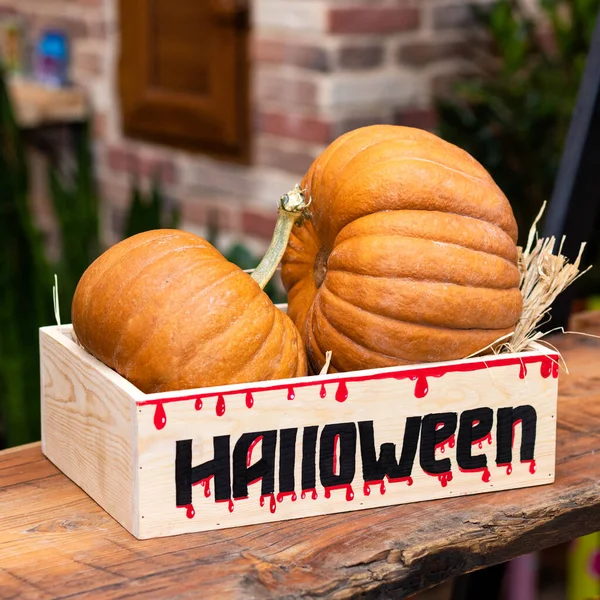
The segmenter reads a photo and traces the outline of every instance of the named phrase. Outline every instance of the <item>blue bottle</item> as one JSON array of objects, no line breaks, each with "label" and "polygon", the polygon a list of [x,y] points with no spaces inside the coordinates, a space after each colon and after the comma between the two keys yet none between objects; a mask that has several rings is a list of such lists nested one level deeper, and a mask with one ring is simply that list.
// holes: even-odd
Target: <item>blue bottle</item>
[{"label": "blue bottle", "polygon": [[67,84],[69,51],[68,47],[68,43],[66,35],[59,31],[46,31],[41,36],[37,46],[36,69],[36,79],[43,84],[55,87],[61,87]]}]

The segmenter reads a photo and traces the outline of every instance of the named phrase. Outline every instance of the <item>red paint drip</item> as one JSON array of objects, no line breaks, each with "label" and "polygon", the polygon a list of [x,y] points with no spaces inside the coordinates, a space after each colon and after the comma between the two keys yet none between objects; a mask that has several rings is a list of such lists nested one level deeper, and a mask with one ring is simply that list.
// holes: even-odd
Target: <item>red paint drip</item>
[{"label": "red paint drip", "polygon": [[448,482],[451,481],[453,477],[451,472],[446,472],[448,473],[443,473],[438,476],[438,478],[440,482],[442,487],[447,487]]},{"label": "red paint drip", "polygon": [[464,473],[476,473],[480,472],[482,475],[482,481],[486,483],[490,481],[491,477],[491,473],[487,467],[478,468],[474,469],[464,469],[459,467],[459,470]]},{"label": "red paint drip", "polygon": [[251,466],[252,457],[252,453],[257,444],[263,440],[263,436],[259,436],[251,443],[248,449],[246,459],[247,467]]},{"label": "red paint drip", "polygon": [[519,378],[524,380],[527,374],[527,368],[525,363],[521,361],[520,365]]},{"label": "red paint drip", "polygon": [[[368,497],[371,493],[371,485],[380,485],[380,494],[384,495],[386,491],[385,480],[372,480],[370,481],[365,481],[363,485],[363,494]],[[413,485],[413,481],[412,477],[391,478],[388,476],[386,476],[388,483],[406,482],[408,486]]]},{"label": "red paint drip", "polygon": [[265,503],[265,498],[268,497],[270,498],[270,506],[269,506],[271,514],[273,514],[276,512],[276,508],[275,495],[273,494],[268,494],[266,495],[261,495],[260,500],[260,506],[263,507]]},{"label": "red paint drip", "polygon": [[[449,438],[441,442],[435,446],[435,451],[439,450],[443,455],[445,452],[445,448],[446,444],[451,449],[455,447],[455,434],[452,434]],[[437,430],[437,425],[436,428]]]},{"label": "red paint drip", "polygon": [[325,487],[325,498],[328,499],[331,497],[331,491],[339,489],[346,489],[346,501],[352,501],[354,498],[354,492],[351,484],[340,484],[342,485],[331,486]]},{"label": "red paint drip", "polygon": [[341,403],[342,402],[346,401],[348,397],[348,393],[347,386],[345,381],[340,381],[336,392],[335,397],[336,401]]},{"label": "red paint drip", "polygon": [[295,398],[295,393],[293,387],[289,387],[288,390],[287,400],[294,400]]},{"label": "red paint drip", "polygon": [[476,444],[477,442],[479,449],[483,449],[483,444],[486,440],[490,446],[492,443],[492,437],[491,432],[485,436],[479,439],[472,442],[472,445]]},{"label": "red paint drip", "polygon": [[220,503],[227,502],[228,504],[228,511],[231,513],[233,513],[234,509],[234,502],[232,498],[227,499],[229,500],[215,500],[216,503]]},{"label": "red paint drip", "polygon": [[543,378],[547,378],[551,375],[552,371],[552,361],[553,360],[548,357],[544,357],[541,362],[540,371],[540,373]]},{"label": "red paint drip", "polygon": [[506,469],[506,476],[511,475],[512,471],[512,464],[510,463],[499,463],[498,462],[497,467],[505,467]]},{"label": "red paint drip", "polygon": [[[207,498],[211,496],[210,483],[210,481],[213,476],[214,475],[210,475],[210,476],[197,482],[198,483],[203,487],[204,491],[204,497]],[[192,485],[196,485],[196,482],[195,484]]]},{"label": "red paint drip", "polygon": [[184,506],[185,510],[186,508],[186,516],[188,519],[192,519],[195,515],[195,511],[193,506],[192,504],[189,504]]},{"label": "red paint drip", "polygon": [[313,500],[315,500],[319,497],[315,488],[310,488],[308,489],[302,490],[301,496],[302,500],[306,498],[307,492],[311,492],[311,496]]},{"label": "red paint drip", "polygon": [[325,398],[326,396],[326,389],[324,384],[321,384],[320,395],[321,398]]},{"label": "red paint drip", "polygon": [[553,359],[552,364],[552,377],[554,378],[558,378],[559,374],[559,365],[558,361],[554,361]]},{"label": "red paint drip", "polygon": [[[415,380],[419,377],[441,377],[448,373],[473,372],[494,367],[502,367],[512,365],[518,365],[522,362],[528,365],[541,363],[546,359],[552,366],[558,359],[558,355],[552,355],[541,357],[537,355],[524,357],[500,358],[492,358],[488,360],[480,360],[476,362],[459,362],[450,365],[395,371],[373,374],[351,376],[345,375],[343,383],[361,381],[372,381],[388,379],[404,380],[408,378]],[[176,397],[136,401],[137,406],[154,405],[165,403],[195,400],[197,396],[193,394]],[[290,387],[286,384],[277,384],[267,383],[267,384],[250,388],[249,391],[253,392],[282,390]],[[314,381],[295,383],[295,387],[308,387],[322,384]],[[327,383],[342,383],[339,379],[328,378]],[[230,390],[223,394],[239,394],[238,390]],[[550,367],[550,374],[554,374],[551,370],[555,367]]]},{"label": "red paint drip", "polygon": [[442,487],[447,487],[448,482],[452,481],[453,477],[452,472],[450,471],[444,473],[438,474],[433,474],[426,471],[425,471],[427,474],[433,477],[437,477],[440,482]]},{"label": "red paint drip", "polygon": [[417,398],[424,398],[427,394],[429,390],[427,378],[423,375],[420,375],[416,378],[416,382],[414,392],[414,396]]},{"label": "red paint drip", "polygon": [[157,403],[156,405],[154,417],[154,424],[157,430],[163,429],[166,424],[167,419],[164,407],[162,403]]},{"label": "red paint drip", "polygon": [[529,460],[521,461],[523,463],[529,463],[529,471],[532,475],[536,473],[536,462],[534,458],[533,460]]},{"label": "red paint drip", "polygon": [[245,400],[246,406],[248,409],[252,408],[254,404],[254,401],[252,392],[248,392],[247,391]]},{"label": "red paint drip", "polygon": [[216,415],[220,417],[224,415],[226,410],[225,402],[223,394],[219,394],[216,406]]},{"label": "red paint drip", "polygon": [[289,496],[291,497],[291,501],[294,502],[297,500],[297,496],[295,491],[291,491],[293,492],[279,492],[277,495],[277,502],[281,503],[285,497],[285,496]]},{"label": "red paint drip", "polygon": [[203,407],[203,402],[201,397],[198,397],[195,402],[195,410],[198,411],[202,409]]},{"label": "red paint drip", "polygon": [[374,480],[372,481],[365,481],[363,487],[363,493],[365,496],[369,496],[371,492],[371,485],[380,485],[380,495],[384,495],[386,491],[385,483],[384,480]]}]

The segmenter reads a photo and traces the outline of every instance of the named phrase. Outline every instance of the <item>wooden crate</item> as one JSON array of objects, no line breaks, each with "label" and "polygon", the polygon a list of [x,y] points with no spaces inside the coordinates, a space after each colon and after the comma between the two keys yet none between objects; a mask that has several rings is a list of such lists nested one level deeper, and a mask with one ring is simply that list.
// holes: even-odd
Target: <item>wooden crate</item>
[{"label": "wooden crate", "polygon": [[534,351],[407,367],[397,367],[146,395],[86,352],[72,339],[70,326],[41,328],[40,333],[42,384],[42,447],[45,455],[131,533],[140,539],[356,510],[552,483],[554,479],[558,356],[539,345]]}]

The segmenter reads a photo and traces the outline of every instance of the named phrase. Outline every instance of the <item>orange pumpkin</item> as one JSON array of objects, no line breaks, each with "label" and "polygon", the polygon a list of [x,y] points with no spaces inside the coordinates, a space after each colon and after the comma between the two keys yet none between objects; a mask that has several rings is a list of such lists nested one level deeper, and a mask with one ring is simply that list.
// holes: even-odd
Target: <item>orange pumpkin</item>
[{"label": "orange pumpkin", "polygon": [[508,200],[482,166],[466,152],[425,131],[406,127],[379,125],[357,129],[338,138],[313,163],[301,183],[305,194],[312,199],[312,219],[293,232],[282,262],[282,278],[288,293],[288,313],[301,331],[313,371],[318,371],[324,363],[326,351],[332,350],[332,370],[343,371],[464,358],[512,331],[523,309],[517,261],[517,225]]},{"label": "orange pumpkin", "polygon": [[79,343],[90,353],[147,393],[301,376],[308,374],[305,351],[297,330],[288,316],[276,307],[262,290],[277,267],[297,213],[280,208],[280,215],[271,247],[252,277],[227,260],[208,242],[193,234],[177,230],[154,230],[132,236],[111,247],[90,265],[79,282],[72,302],[72,323]]}]

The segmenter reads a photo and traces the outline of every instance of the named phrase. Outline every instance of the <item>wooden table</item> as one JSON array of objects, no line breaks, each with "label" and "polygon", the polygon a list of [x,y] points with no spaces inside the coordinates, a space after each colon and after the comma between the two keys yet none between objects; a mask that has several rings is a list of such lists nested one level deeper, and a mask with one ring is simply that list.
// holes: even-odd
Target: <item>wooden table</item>
[{"label": "wooden table", "polygon": [[[353,597],[402,598],[462,574],[600,530],[600,339],[572,335],[554,340],[566,359],[571,375],[561,374],[558,419],[557,480],[551,485],[300,520],[145,541],[135,540],[42,456],[38,443],[0,453],[0,598],[136,598],[151,599],[208,598],[349,598]],[[598,327],[600,315],[586,329]]]}]

